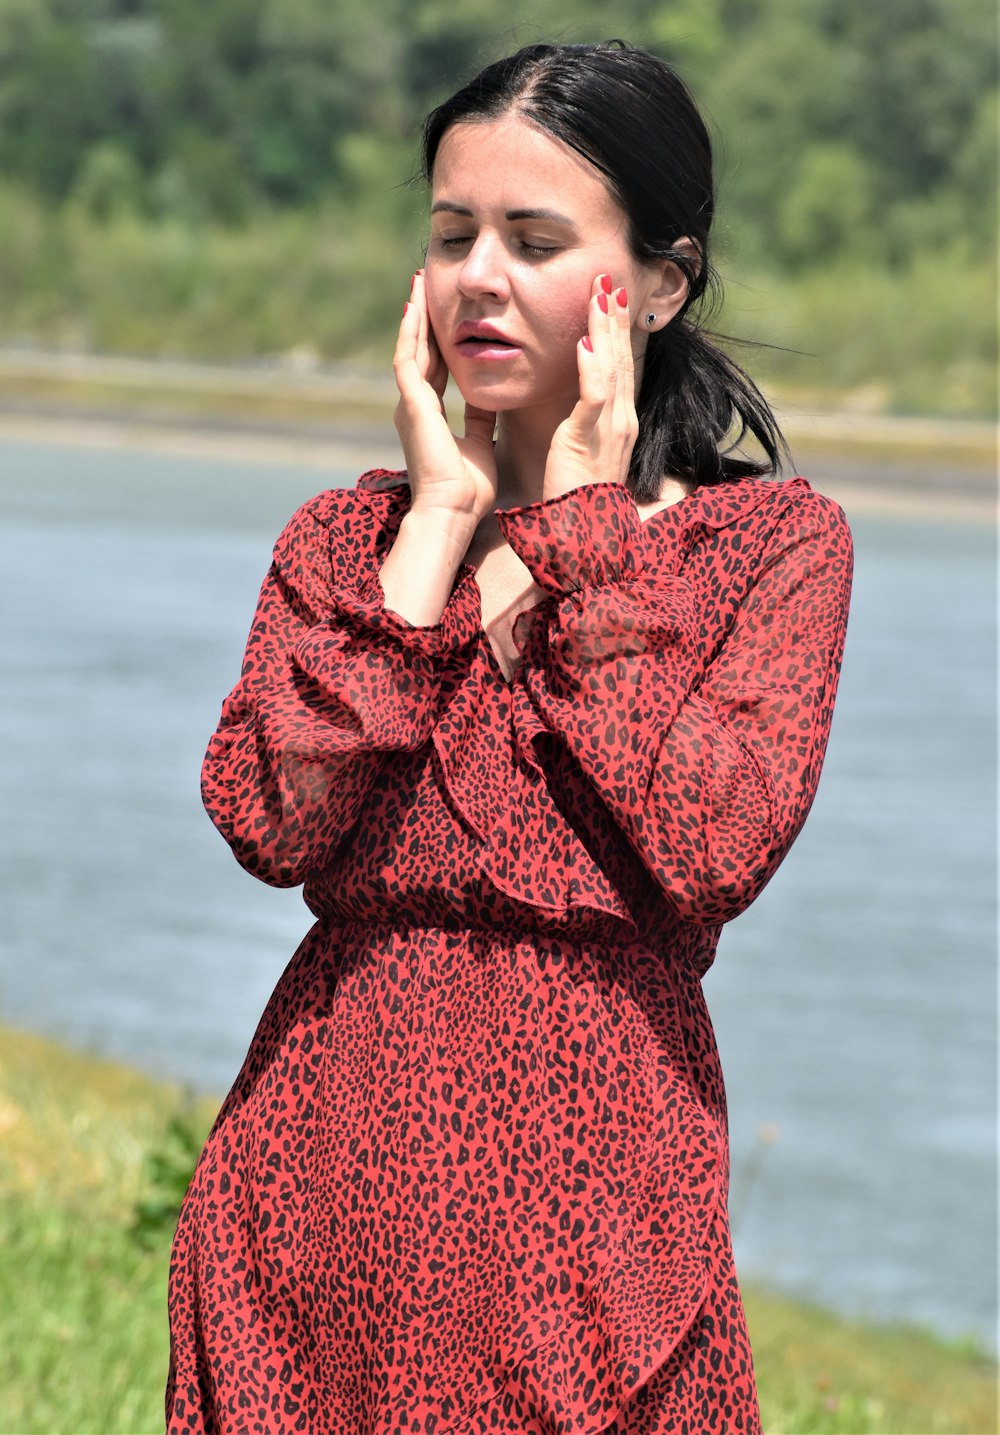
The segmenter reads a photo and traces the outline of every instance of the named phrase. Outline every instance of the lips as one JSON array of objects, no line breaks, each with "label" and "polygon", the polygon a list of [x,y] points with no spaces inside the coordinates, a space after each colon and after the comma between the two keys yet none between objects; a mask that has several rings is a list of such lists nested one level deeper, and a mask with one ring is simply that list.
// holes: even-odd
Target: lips
[{"label": "lips", "polygon": [[455,345],[457,351],[467,357],[476,358],[493,358],[508,357],[521,352],[519,345],[495,326],[483,321],[465,321],[456,328]]},{"label": "lips", "polygon": [[486,342],[494,341],[509,345],[514,344],[500,329],[485,321],[470,321],[466,320],[459,324],[456,333],[456,341],[460,343],[469,340]]}]

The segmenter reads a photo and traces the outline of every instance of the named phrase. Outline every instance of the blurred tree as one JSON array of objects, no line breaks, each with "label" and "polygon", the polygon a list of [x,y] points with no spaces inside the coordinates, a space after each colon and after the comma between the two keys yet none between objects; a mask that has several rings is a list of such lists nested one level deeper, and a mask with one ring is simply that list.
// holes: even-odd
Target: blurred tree
[{"label": "blurred tree", "polygon": [[919,194],[946,178],[973,122],[983,93],[997,87],[997,12],[992,0],[882,0],[875,6],[867,0],[823,0],[818,18],[824,34],[850,59],[841,137],[867,156],[880,173],[882,199]]},{"label": "blurred tree", "polygon": [[672,63],[695,88],[708,81],[712,69],[724,55],[727,39],[721,0],[680,0],[658,7],[649,17],[647,42]]},{"label": "blurred tree", "polygon": [[73,191],[73,197],[91,217],[105,222],[128,213],[137,213],[142,210],[144,194],[143,176],[132,154],[121,144],[113,140],[103,140],[92,146],[83,159]]},{"label": "blurred tree", "polygon": [[797,174],[792,180],[781,200],[776,227],[784,258],[796,267],[828,263],[836,256],[859,257],[870,252],[872,243],[871,220],[873,210],[874,186],[870,170],[861,156],[842,142],[810,146],[803,153]]},{"label": "blurred tree", "polygon": [[90,144],[109,134],[111,116],[95,54],[79,29],[67,26],[31,30],[25,25],[14,30],[12,46],[0,59],[0,168],[6,174],[30,182],[45,195],[63,197],[73,183],[79,165]]},{"label": "blurred tree", "polygon": [[993,0],[657,0],[620,0],[611,23],[596,0],[468,0],[459,8],[448,0],[336,0],[0,0],[0,174],[56,201],[72,195],[99,213],[129,200],[163,215],[241,224],[258,207],[302,208],[347,195],[364,208],[371,190],[398,183],[401,150],[412,149],[425,111],[483,63],[523,43],[548,39],[575,41],[608,36],[609,22],[624,39],[657,48],[688,78],[721,139],[723,239],[750,264],[825,263],[868,224],[869,256],[899,264],[961,214],[968,241],[985,254],[994,236],[996,21]]},{"label": "blurred tree", "polygon": [[[802,173],[810,146],[840,140],[845,117],[844,74],[847,63],[845,56],[816,29],[815,0],[774,0],[763,19],[748,27],[737,43],[731,43],[720,58],[703,92],[707,109],[716,126],[723,227],[719,233],[722,246],[738,253],[745,263],[779,263],[788,256],[778,219],[791,177]],[[746,23],[746,0],[723,0],[723,19],[735,9]],[[729,229],[729,216],[738,216],[738,229]]]},{"label": "blurred tree", "polygon": [[975,116],[956,154],[953,171],[954,183],[947,196],[950,224],[952,229],[971,241],[974,249],[990,255],[996,251],[998,218],[996,180],[1000,166],[1000,92],[995,88],[980,95]]}]

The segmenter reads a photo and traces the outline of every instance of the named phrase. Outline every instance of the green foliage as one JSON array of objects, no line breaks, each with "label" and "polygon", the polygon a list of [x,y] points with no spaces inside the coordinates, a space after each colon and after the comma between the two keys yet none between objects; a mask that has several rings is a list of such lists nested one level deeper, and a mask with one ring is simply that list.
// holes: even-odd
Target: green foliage
[{"label": "green foliage", "polygon": [[871,251],[874,186],[869,169],[856,151],[841,143],[813,145],[802,154],[797,173],[779,202],[777,230],[785,257],[798,268],[829,262],[838,256],[850,256],[860,260]]},{"label": "green foliage", "polygon": [[[238,223],[263,203],[288,207],[317,202],[346,180],[340,160],[347,134],[370,131],[382,142],[412,144],[419,118],[460,78],[497,54],[534,39],[596,39],[608,30],[606,11],[593,0],[473,1],[457,8],[448,0],[406,6],[399,0],[222,0],[90,0],[87,5],[0,0],[0,173],[57,199],[81,190],[102,214],[108,188],[136,203],[134,173],[122,182],[123,155],[135,163],[149,212]],[[996,93],[996,20],[990,0],[774,0],[675,0],[670,4],[622,0],[613,27],[633,42],[651,45],[679,65],[719,124],[730,153],[731,200],[739,213],[748,257],[768,255],[799,263],[821,219],[817,196],[824,177],[843,187],[844,207],[853,216],[879,196],[878,234],[885,230],[886,211],[948,192],[958,213],[976,211],[981,239],[983,196],[993,178],[989,103]],[[844,253],[846,223],[823,229],[825,253]],[[913,230],[897,224],[894,243],[912,253]],[[784,204],[790,175],[800,193]],[[120,172],[107,174],[112,152]]]},{"label": "green foliage", "polygon": [[161,1142],[147,1152],[143,1166],[142,1193],[136,1203],[131,1230],[138,1244],[147,1249],[153,1249],[172,1235],[205,1138],[201,1122],[190,1112],[178,1112],[171,1117]]},{"label": "green foliage", "polygon": [[[716,251],[730,271],[772,285],[788,346],[830,356],[830,384],[838,389],[881,384],[894,405],[989,413],[995,400],[987,328],[997,230],[997,18],[992,0],[621,0],[611,22],[599,0],[423,0],[211,0],[0,0],[0,341],[10,338],[218,358],[310,346],[323,356],[387,356],[407,273],[419,259],[424,220],[421,187],[412,185],[421,116],[475,68],[521,44],[544,39],[593,40],[613,31],[664,55],[690,80],[716,134],[722,185]],[[808,360],[764,358],[781,382],[807,383]],[[851,271],[848,325],[829,279]],[[875,306],[865,317],[854,297],[862,292]],[[969,306],[961,339],[959,293]],[[929,347],[915,351],[914,328]]]},{"label": "green foliage", "polygon": [[93,145],[84,157],[73,191],[73,196],[90,216],[98,221],[105,222],[140,209],[142,202],[142,177],[137,163],[131,153],[121,144],[113,140],[106,140]]},{"label": "green foliage", "polygon": [[972,255],[961,238],[933,253],[919,254],[896,271],[847,260],[793,277],[759,271],[730,282],[722,326],[727,333],[753,334],[779,347],[758,349],[742,356],[764,388],[794,397],[798,392],[813,405],[832,395],[852,399],[862,390],[866,407],[906,413],[943,413],[990,416],[996,411],[997,299],[995,264]]},{"label": "green foliage", "polygon": [[161,1241],[155,1248],[141,1249],[120,1225],[86,1216],[56,1204],[6,1196],[0,1209],[0,1347],[1,1429],[25,1435],[139,1435],[163,1430],[163,1399],[168,1359],[166,1296],[169,1245]]}]

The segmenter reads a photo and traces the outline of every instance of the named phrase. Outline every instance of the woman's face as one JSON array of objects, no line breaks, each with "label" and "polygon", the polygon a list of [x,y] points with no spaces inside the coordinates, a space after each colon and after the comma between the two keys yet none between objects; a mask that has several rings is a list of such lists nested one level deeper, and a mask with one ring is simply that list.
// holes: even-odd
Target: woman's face
[{"label": "woman's face", "polygon": [[[627,219],[596,171],[574,151],[519,118],[510,115],[492,123],[462,122],[447,131],[440,144],[433,169],[431,237],[425,264],[425,282],[430,321],[441,353],[465,400],[496,412],[545,405],[567,414],[578,398],[577,343],[587,330],[587,312],[595,277],[610,273],[614,286],[627,285],[632,316],[641,311],[642,298],[659,275],[633,258],[627,238]],[[639,357],[647,337],[633,325],[633,349]]]}]

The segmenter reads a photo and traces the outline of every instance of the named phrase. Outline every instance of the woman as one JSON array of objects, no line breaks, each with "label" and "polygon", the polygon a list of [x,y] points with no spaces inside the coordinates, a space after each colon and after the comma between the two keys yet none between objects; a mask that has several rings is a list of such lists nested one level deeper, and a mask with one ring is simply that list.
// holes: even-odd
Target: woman
[{"label": "woman", "polygon": [[[696,330],[688,311],[710,283],[711,151],[705,128],[679,79],[647,53],[614,46],[529,48],[487,70],[429,117],[424,139],[433,233],[401,323],[395,362],[406,473],[375,472],[305,504],[278,539],[237,685],[205,758],[207,810],[248,872],[279,887],[301,883],[317,922],[285,971],[203,1153],[180,1219],[171,1272],[170,1430],[360,1432],[751,1432],[760,1429],[752,1365],[727,1228],[726,1101],[701,985],[723,924],[754,900],[795,838],[813,798],[827,736],[846,622],[852,548],[842,513],[802,481],[762,482],[778,461],[781,437],[758,390]],[[719,450],[735,421],[758,438],[766,463]],[[465,400],[464,437],[452,438],[441,403],[449,375]]]}]

